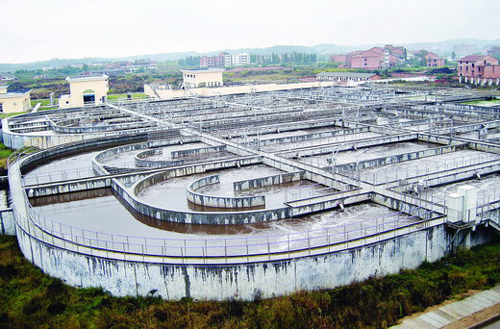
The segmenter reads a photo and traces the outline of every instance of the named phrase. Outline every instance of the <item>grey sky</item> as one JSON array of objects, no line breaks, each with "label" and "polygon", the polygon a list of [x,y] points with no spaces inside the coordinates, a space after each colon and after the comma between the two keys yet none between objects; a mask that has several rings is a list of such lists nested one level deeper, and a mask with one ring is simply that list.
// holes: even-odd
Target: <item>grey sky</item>
[{"label": "grey sky", "polygon": [[390,43],[431,42],[459,38],[500,39],[500,0],[340,0],[311,0],[307,1],[285,0],[253,0],[249,1],[227,0],[133,0],[0,0],[0,63],[16,63],[57,58],[114,57],[182,51],[196,51],[203,52],[216,50],[249,47],[265,47],[275,45],[310,45],[322,43],[349,45],[368,43]]}]

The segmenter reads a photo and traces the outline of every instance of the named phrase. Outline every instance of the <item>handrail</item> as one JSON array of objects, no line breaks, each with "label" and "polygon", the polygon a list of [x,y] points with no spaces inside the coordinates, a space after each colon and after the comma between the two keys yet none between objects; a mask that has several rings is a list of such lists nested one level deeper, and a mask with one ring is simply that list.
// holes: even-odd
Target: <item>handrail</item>
[{"label": "handrail", "polygon": [[[235,237],[222,239],[218,237],[210,238],[170,239],[134,236],[105,233],[83,229],[52,220],[42,215],[29,205],[28,212],[30,221],[37,230],[41,240],[65,248],[70,244],[77,248],[85,248],[130,255],[134,255],[175,258],[192,258],[209,257],[222,258],[241,258],[266,255],[277,255],[285,253],[293,253],[329,247],[340,244],[348,244],[354,240],[365,239],[376,236],[380,239],[385,235],[401,230],[405,230],[404,234],[420,230],[431,220],[440,218],[432,218],[432,212],[424,213],[423,218],[413,222],[424,208],[414,208],[411,214],[403,216],[399,213],[351,223],[303,232],[250,237]],[[31,234],[37,235],[32,228]],[[122,258],[127,256],[116,256]]]}]

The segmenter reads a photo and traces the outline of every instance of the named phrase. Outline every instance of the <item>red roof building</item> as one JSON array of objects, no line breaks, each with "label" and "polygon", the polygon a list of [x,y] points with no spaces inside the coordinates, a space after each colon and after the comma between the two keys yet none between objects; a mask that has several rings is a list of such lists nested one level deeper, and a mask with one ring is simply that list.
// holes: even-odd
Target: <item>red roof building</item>
[{"label": "red roof building", "polygon": [[364,51],[355,51],[346,55],[346,67],[357,69],[376,70],[394,66],[404,60],[404,54],[405,52],[403,47],[394,47],[391,45],[387,45],[384,47],[373,47]]},{"label": "red roof building", "polygon": [[461,77],[465,77],[474,78],[481,77],[484,71],[484,67],[488,65],[499,65],[499,60],[491,56],[483,55],[469,55],[459,60],[458,65],[458,75]]},{"label": "red roof building", "polygon": [[430,52],[428,52],[425,56],[426,62],[426,66],[429,67],[437,67],[444,66],[445,62],[445,60],[444,59],[439,57],[437,54]]},{"label": "red roof building", "polygon": [[464,79],[464,82],[480,83],[483,84],[487,82],[490,84],[494,82],[498,85],[500,78],[500,69],[499,60],[491,56],[485,55],[469,55],[459,60],[458,65],[458,75],[460,80]]}]

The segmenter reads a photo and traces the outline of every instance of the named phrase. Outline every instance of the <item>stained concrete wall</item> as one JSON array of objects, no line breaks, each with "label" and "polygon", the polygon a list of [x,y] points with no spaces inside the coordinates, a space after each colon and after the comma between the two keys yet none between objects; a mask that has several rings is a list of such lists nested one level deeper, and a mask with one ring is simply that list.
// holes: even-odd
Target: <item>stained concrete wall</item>
[{"label": "stained concrete wall", "polygon": [[8,147],[15,149],[19,149],[23,147],[30,146],[37,147],[41,149],[45,149],[55,147],[64,144],[81,142],[86,141],[92,142],[100,139],[105,140],[115,138],[121,138],[127,140],[140,140],[145,135],[140,134],[147,132],[151,128],[128,130],[105,133],[83,134],[39,134],[33,135],[16,133],[9,130],[5,121],[2,122],[4,143]]},{"label": "stained concrete wall", "polygon": [[[49,119],[50,126],[52,130],[58,133],[67,134],[86,134],[91,133],[112,131],[121,130],[143,128],[156,126],[155,123],[146,122],[139,120],[135,122],[124,123],[118,124],[112,124],[100,123],[99,125],[91,126],[79,126],[75,127],[71,126],[63,126],[60,122],[56,123]],[[65,124],[71,124],[71,121],[73,121],[78,124],[80,123],[80,120],[76,119],[75,120],[65,120]]]},{"label": "stained concrete wall", "polygon": [[28,197],[38,197],[78,192],[108,187],[112,186],[111,185],[111,177],[98,177],[96,178],[80,179],[72,181],[66,181],[61,183],[49,184],[43,184],[27,188],[27,193]]},{"label": "stained concrete wall", "polygon": [[239,191],[249,189],[260,188],[268,186],[277,185],[292,182],[299,181],[304,178],[305,171],[297,171],[299,172],[288,173],[259,178],[235,182],[233,184],[234,191]]},{"label": "stained concrete wall", "polygon": [[335,168],[341,170],[356,170],[356,166],[359,169],[364,169],[396,163],[398,163],[439,155],[468,149],[468,144],[464,143],[466,144],[447,146],[434,148],[413,152],[400,154],[392,156],[360,161],[356,164],[355,162],[346,164],[336,165]]},{"label": "stained concrete wall", "polygon": [[226,150],[226,145],[219,145],[221,146],[216,146],[199,148],[182,150],[175,151],[171,151],[171,156],[172,158],[179,157],[183,157],[195,155],[206,154],[222,152],[222,151]]},{"label": "stained concrete wall", "polygon": [[352,149],[355,145],[356,148],[363,148],[367,147],[399,142],[416,140],[418,135],[416,134],[407,134],[403,135],[397,135],[377,137],[363,139],[351,140],[343,142],[341,141],[333,144],[327,145],[323,145],[315,147],[311,147],[290,151],[284,151],[279,153],[284,156],[288,155],[289,156],[301,157],[319,155],[331,153],[334,151],[343,151]]},{"label": "stained concrete wall", "polygon": [[[189,265],[189,259],[179,259],[179,263],[166,263],[156,262],[126,261],[82,254],[68,251],[38,240],[23,231],[18,236],[20,247],[27,258],[42,269],[45,273],[62,279],[68,284],[80,287],[101,287],[115,296],[144,296],[156,289],[156,294],[167,299],[178,300],[184,297],[206,300],[226,300],[230,299],[249,300],[283,295],[302,290],[312,290],[333,288],[371,277],[397,273],[402,269],[415,268],[424,261],[435,261],[442,257],[448,249],[451,237],[443,224],[409,234],[358,247],[350,248],[321,255],[275,261],[235,264]],[[474,232],[473,244],[484,241],[479,230]]]},{"label": "stained concrete wall", "polygon": [[261,146],[268,145],[284,143],[289,143],[303,141],[313,139],[327,138],[331,137],[362,133],[365,132],[369,132],[369,127],[361,127],[363,128],[345,129],[328,132],[325,132],[312,134],[298,135],[268,139],[264,139],[259,141]]},{"label": "stained concrete wall", "polygon": [[0,210],[0,234],[5,235],[9,235],[13,236],[16,235],[15,224],[12,208],[9,208],[7,209]]},{"label": "stained concrete wall", "polygon": [[213,196],[201,193],[195,192],[196,190],[209,185],[218,184],[219,182],[219,175],[214,175],[205,177],[195,181],[187,188],[187,199],[191,202],[195,204],[207,207],[222,208],[249,208],[265,206],[265,196],[262,195],[258,196],[236,197],[231,197]]},{"label": "stained concrete wall", "polygon": [[259,222],[263,222],[289,218],[290,214],[289,208],[276,209],[256,211],[215,212],[179,211],[156,207],[141,201],[132,193],[122,185],[117,182],[113,182],[112,187],[128,204],[138,212],[153,218],[179,223],[198,224],[217,225],[240,224],[245,224]]}]

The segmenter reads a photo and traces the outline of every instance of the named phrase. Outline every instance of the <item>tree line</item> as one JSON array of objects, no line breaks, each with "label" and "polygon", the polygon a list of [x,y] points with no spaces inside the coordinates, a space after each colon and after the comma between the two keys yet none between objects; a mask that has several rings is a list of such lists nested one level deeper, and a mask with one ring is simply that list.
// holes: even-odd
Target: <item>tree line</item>
[{"label": "tree line", "polygon": [[[270,55],[250,54],[250,64],[261,64],[265,65],[272,64],[304,64],[315,63],[317,60],[317,54],[310,54],[303,52],[297,52],[293,51],[295,52],[279,54],[274,52]],[[179,66],[184,67],[200,67],[200,56],[189,56],[178,61]]]}]

